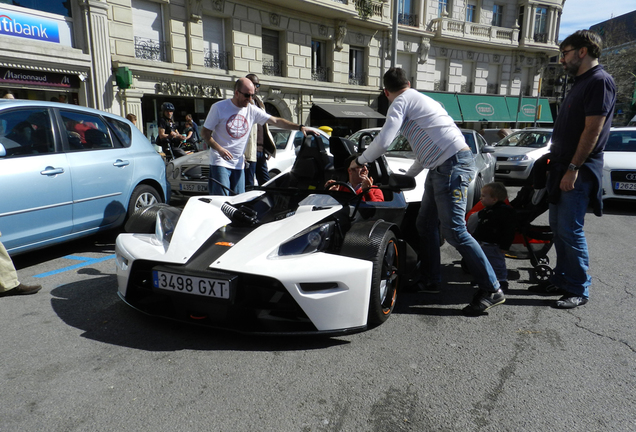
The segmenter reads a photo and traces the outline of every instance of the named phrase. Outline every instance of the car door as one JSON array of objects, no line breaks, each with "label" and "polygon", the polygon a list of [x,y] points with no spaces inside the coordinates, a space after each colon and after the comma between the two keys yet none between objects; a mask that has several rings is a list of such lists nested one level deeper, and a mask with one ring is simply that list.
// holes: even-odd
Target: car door
[{"label": "car door", "polygon": [[100,115],[78,110],[63,109],[59,111],[61,122],[61,129],[65,134],[68,159],[71,170],[73,197],[73,233],[98,228],[106,228],[123,223],[127,211],[128,201],[131,192],[134,167],[134,159],[130,152],[110,129]]},{"label": "car door", "polygon": [[48,109],[33,107],[20,109],[7,109],[0,112],[0,142],[3,148],[0,152],[0,228],[2,242],[10,253],[14,253],[44,245],[48,241],[68,235],[72,229],[72,190],[70,169],[66,154],[62,152],[53,127],[52,112]]},{"label": "car door", "polygon": [[484,147],[488,146],[488,144],[484,137],[482,137],[479,133],[475,133],[477,147],[476,164],[483,177],[487,183],[494,181],[495,169],[496,162],[493,154],[488,152],[484,152]]}]

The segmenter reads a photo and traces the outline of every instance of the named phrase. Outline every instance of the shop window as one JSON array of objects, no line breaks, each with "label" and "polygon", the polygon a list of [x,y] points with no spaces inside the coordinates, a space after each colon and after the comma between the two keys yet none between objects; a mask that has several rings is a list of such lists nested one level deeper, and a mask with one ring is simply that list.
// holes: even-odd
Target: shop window
[{"label": "shop window", "polygon": [[225,48],[225,31],[224,20],[218,17],[204,16],[202,21],[203,25],[204,53],[204,62],[205,66],[210,68],[228,70],[229,68],[229,53]]},{"label": "shop window", "polygon": [[45,1],[39,0],[21,0],[17,2],[0,1],[0,4],[5,3],[14,5],[26,8],[54,14],[72,17],[72,13],[71,2],[67,0],[49,0]]},{"label": "shop window", "polygon": [[133,29],[135,48],[135,57],[141,59],[157,61],[167,61],[167,51],[168,45],[165,40],[162,8],[161,4],[145,0],[132,0],[133,24]]},{"label": "shop window", "polygon": [[278,31],[262,28],[262,51],[263,71],[264,75],[275,76],[283,76],[283,65],[280,59],[280,39]]},{"label": "shop window", "polygon": [[65,128],[68,143],[70,151],[82,151],[98,149],[106,149],[113,148],[114,146],[109,133],[108,128],[100,117],[76,112],[66,111],[60,111]]},{"label": "shop window", "polygon": [[28,109],[3,112],[0,116],[0,144],[2,144],[6,152],[6,157],[10,157],[34,155],[53,153],[55,151],[52,131],[51,120],[48,110],[37,110]]}]

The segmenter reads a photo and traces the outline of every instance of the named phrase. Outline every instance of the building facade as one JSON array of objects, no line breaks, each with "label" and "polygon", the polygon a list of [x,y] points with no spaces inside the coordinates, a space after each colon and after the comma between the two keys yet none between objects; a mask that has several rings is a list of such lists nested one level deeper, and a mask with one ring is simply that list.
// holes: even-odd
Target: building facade
[{"label": "building facade", "polygon": [[[387,105],[381,98],[382,75],[393,63],[407,70],[414,88],[433,94],[472,94],[515,98],[536,97],[541,73],[549,57],[558,54],[558,26],[564,0],[396,0],[397,4],[388,1],[356,0],[55,0],[34,3],[33,9],[0,3],[0,10],[10,20],[0,23],[0,66],[4,69],[0,87],[13,89],[20,97],[42,99],[64,94],[68,101],[125,115],[132,112],[141,121],[137,122],[151,137],[161,103],[169,101],[175,104],[177,121],[190,112],[200,123],[213,103],[232,96],[234,80],[253,72],[261,79],[260,93],[270,112],[296,122],[315,126],[330,125],[340,134],[376,125]],[[8,32],[9,24],[31,22],[57,29],[58,39],[48,38],[53,30],[38,36]],[[395,58],[392,29],[394,9],[397,13],[398,33]],[[470,127],[476,123],[456,117],[457,122]],[[492,123],[506,122],[495,118]]]}]

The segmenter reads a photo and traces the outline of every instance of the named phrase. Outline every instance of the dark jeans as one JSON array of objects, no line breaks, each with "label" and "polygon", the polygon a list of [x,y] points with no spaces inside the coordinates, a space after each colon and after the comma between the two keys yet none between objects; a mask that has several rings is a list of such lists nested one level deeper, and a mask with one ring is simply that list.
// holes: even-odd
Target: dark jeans
[{"label": "dark jeans", "polygon": [[270,178],[268,171],[267,160],[267,155],[263,152],[259,151],[257,154],[257,161],[255,165],[255,172],[257,180],[259,185],[262,185],[267,182]]},{"label": "dark jeans", "polygon": [[244,169],[245,173],[245,185],[246,189],[255,185],[255,175],[257,166],[257,162],[252,162],[246,161],[246,165]]}]

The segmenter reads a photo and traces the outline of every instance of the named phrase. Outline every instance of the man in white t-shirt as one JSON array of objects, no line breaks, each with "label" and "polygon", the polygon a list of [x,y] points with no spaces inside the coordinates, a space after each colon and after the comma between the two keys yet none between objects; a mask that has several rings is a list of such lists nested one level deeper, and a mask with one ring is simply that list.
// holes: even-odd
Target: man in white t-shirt
[{"label": "man in white t-shirt", "polygon": [[438,293],[441,280],[439,225],[446,240],[459,251],[480,289],[471,302],[464,310],[467,314],[480,314],[491,307],[503,303],[505,299],[491,265],[477,242],[467,231],[464,219],[465,213],[467,188],[476,172],[473,155],[466,143],[462,133],[453,120],[439,103],[411,88],[405,73],[401,68],[391,68],[384,75],[384,92],[391,104],[387,113],[385,124],[364,153],[355,161],[359,166],[381,157],[400,130],[408,140],[415,154],[415,161],[406,174],[414,177],[425,168],[429,169],[426,180],[424,193],[416,223],[420,241],[420,266],[421,276],[418,286],[419,292]]},{"label": "man in white t-shirt", "polygon": [[202,138],[210,148],[210,170],[208,186],[210,195],[229,195],[231,191],[242,194],[245,190],[244,171],[244,152],[252,127],[255,123],[275,125],[280,128],[292,130],[300,130],[305,134],[310,131],[305,127],[281,118],[271,116],[251,103],[255,93],[254,83],[247,78],[240,78],[235,82],[233,98],[221,101],[212,105],[202,128]]}]

